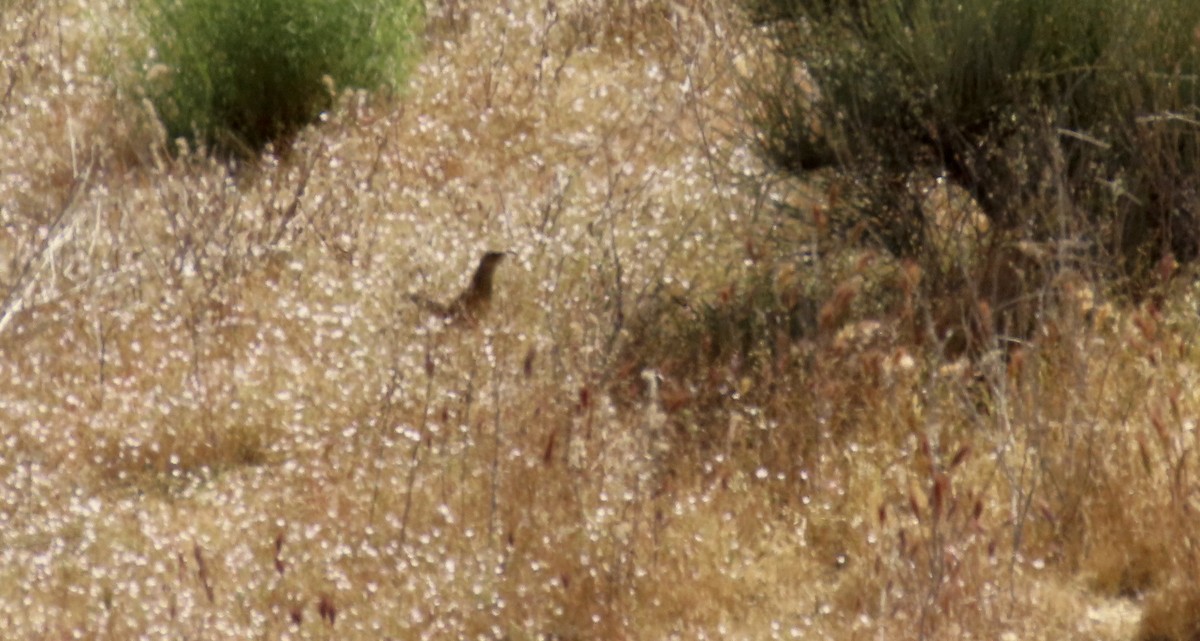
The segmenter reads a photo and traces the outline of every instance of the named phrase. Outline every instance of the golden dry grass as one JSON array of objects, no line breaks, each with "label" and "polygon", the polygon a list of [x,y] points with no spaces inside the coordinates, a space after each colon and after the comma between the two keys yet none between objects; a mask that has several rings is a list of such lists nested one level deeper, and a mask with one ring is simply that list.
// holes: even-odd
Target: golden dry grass
[{"label": "golden dry grass", "polygon": [[[6,639],[254,638],[429,639],[1107,639],[1180,637],[1197,626],[1172,605],[1195,598],[1195,433],[1200,404],[1194,289],[1176,278],[1161,305],[1125,310],[1106,302],[1080,277],[1057,284],[1068,303],[1045,319],[1034,346],[1005,361],[945,364],[922,332],[911,267],[850,250],[800,262],[798,245],[825,242],[816,227],[781,218],[768,203],[821,206],[820,190],[774,182],[757,164],[744,134],[738,73],[763,45],[726,2],[692,0],[458,3],[432,8],[426,53],[406,93],[390,100],[346,93],[326,122],[303,133],[287,156],[234,172],[201,158],[172,159],[137,98],[122,94],[101,61],[120,53],[130,14],[121,1],[4,2],[0,109],[0,626]],[[751,349],[686,353],[736,315],[738,301],[810,299],[821,313],[813,333],[759,336]],[[430,323],[409,295],[448,299],[461,289],[482,250],[512,250],[499,272],[489,321],[461,332]],[[647,343],[647,318],[668,326]]]}]

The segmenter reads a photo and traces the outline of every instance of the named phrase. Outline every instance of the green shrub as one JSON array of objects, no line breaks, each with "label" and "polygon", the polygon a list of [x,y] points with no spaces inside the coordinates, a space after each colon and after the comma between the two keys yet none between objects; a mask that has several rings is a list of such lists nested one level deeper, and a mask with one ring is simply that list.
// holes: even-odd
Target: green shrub
[{"label": "green shrub", "polygon": [[256,153],[269,142],[283,140],[316,119],[332,102],[332,86],[376,89],[399,83],[414,56],[422,6],[414,0],[147,0],[142,13],[153,51],[153,67],[167,72],[147,74],[147,92],[172,140],[180,137],[228,152]]},{"label": "green shrub", "polygon": [[901,254],[926,249],[919,186],[939,176],[965,188],[998,230],[1036,240],[1086,239],[1123,274],[1142,272],[1168,251],[1183,261],[1200,255],[1200,22],[1200,4],[1190,0],[901,0],[751,0],[754,16],[776,32],[784,64],[761,85],[758,123],[765,156],[784,169],[796,173],[827,165],[838,166],[861,190],[849,223],[866,224],[881,242]]}]

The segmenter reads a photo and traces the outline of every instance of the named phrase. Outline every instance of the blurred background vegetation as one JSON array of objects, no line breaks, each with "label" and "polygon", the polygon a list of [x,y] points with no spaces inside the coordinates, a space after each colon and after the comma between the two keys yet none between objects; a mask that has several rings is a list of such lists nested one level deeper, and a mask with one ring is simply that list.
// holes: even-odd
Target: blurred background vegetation
[{"label": "blurred background vegetation", "polygon": [[1200,65],[1199,4],[1185,0],[1154,2],[1055,0],[851,0],[752,0],[753,18],[777,36],[784,63],[760,87],[759,141],[767,159],[787,171],[799,174],[831,165],[852,176],[855,196],[839,211],[844,228],[864,224],[875,241],[900,255],[919,256],[930,252],[930,212],[923,210],[920,192],[934,179],[948,181],[966,191],[989,221],[991,233],[1011,240],[1085,244],[1090,261],[1111,280],[1132,279],[1128,292],[1137,292],[1154,266],[1167,255],[1185,263],[1196,258],[1200,244]]}]

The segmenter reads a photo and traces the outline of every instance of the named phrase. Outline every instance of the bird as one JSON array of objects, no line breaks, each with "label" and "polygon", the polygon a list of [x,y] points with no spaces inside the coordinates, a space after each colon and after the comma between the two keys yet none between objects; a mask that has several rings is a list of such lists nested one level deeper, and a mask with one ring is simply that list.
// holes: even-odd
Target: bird
[{"label": "bird", "polygon": [[432,315],[441,318],[447,325],[460,326],[475,326],[487,313],[491,304],[493,293],[493,281],[495,271],[508,252],[488,251],[482,256],[469,284],[465,290],[449,304],[443,304],[418,295],[411,295],[410,298]]}]

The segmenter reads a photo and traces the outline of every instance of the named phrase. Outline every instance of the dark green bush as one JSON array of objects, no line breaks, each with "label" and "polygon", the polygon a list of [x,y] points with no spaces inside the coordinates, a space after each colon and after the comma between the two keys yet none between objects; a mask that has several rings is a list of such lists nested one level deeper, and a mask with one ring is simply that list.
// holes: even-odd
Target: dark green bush
[{"label": "dark green bush", "polygon": [[142,12],[153,51],[153,64],[167,73],[148,74],[147,92],[172,140],[181,137],[228,152],[255,153],[269,142],[283,140],[316,119],[332,102],[332,86],[372,89],[393,85],[401,80],[416,52],[416,39],[420,25],[421,4],[415,0],[147,0]]},{"label": "dark green bush", "polygon": [[901,254],[925,250],[925,218],[917,188],[937,176],[966,188],[997,229],[1034,240],[1085,239],[1124,275],[1141,272],[1168,251],[1184,261],[1200,253],[1200,3],[1186,0],[750,0],[754,16],[777,35],[784,64],[760,86],[759,136],[767,159],[794,173],[835,165],[861,189],[849,222],[866,224],[881,242]]}]

